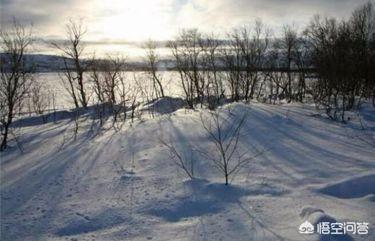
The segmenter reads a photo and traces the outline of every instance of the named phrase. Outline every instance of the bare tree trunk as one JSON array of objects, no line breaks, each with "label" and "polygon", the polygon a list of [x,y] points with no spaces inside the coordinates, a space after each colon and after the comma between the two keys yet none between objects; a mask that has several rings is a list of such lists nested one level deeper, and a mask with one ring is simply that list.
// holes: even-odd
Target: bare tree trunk
[{"label": "bare tree trunk", "polygon": [[157,74],[157,62],[159,57],[157,53],[156,52],[156,43],[151,40],[149,41],[148,41],[145,47],[146,51],[146,57],[148,61],[149,66],[149,71],[152,79],[153,79],[155,91],[157,94],[157,99],[159,96],[159,92],[161,96],[161,97],[165,98],[164,90],[161,81],[160,77]]},{"label": "bare tree trunk", "polygon": [[[83,25],[81,21],[77,22],[70,20],[66,27],[67,29],[67,35],[68,39],[66,43],[61,45],[56,43],[52,43],[53,46],[62,52],[63,57],[66,59],[65,64],[66,78],[68,79],[70,87],[70,93],[72,97],[75,104],[76,108],[79,107],[78,100],[76,95],[76,91],[78,92],[81,105],[86,109],[88,105],[88,101],[85,88],[84,77],[85,68],[82,63],[82,56],[84,49],[84,47],[82,43],[82,39],[86,32]],[[68,60],[72,61],[72,64],[66,62]],[[74,76],[72,75],[74,72]]]},{"label": "bare tree trunk", "polygon": [[32,81],[31,69],[26,69],[25,58],[25,54],[32,43],[33,40],[31,30],[28,30],[21,25],[15,20],[14,20],[12,28],[8,31],[0,31],[0,43],[2,50],[5,54],[1,56],[1,63],[0,68],[1,72],[0,81],[0,116],[2,140],[1,139],[0,151],[4,151],[7,147],[10,128],[13,121],[13,118],[17,109],[20,112],[22,108],[22,103],[26,97]]}]

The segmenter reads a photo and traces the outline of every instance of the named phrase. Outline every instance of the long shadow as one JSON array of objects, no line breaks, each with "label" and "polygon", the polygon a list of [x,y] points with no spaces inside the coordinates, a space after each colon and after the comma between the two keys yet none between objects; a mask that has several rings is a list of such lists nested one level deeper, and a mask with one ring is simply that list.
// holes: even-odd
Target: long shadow
[{"label": "long shadow", "polygon": [[70,220],[65,226],[56,230],[55,234],[58,236],[69,236],[82,234],[110,228],[121,225],[122,224],[131,222],[131,218],[119,210],[115,209],[106,209],[92,217],[82,217],[78,215]]},{"label": "long shadow", "polygon": [[[4,240],[22,240],[26,237],[32,235],[37,240],[44,232],[49,225],[53,223],[60,202],[64,199],[66,194],[67,182],[74,182],[78,184],[94,167],[99,155],[104,147],[94,149],[86,153],[87,147],[86,137],[81,139],[74,144],[59,152],[49,152],[43,157],[39,157],[40,161],[27,168],[29,171],[28,173],[9,185],[1,188],[2,203],[1,214],[2,219],[1,230],[4,235]],[[33,212],[29,206],[33,199],[41,199],[49,204],[42,218],[28,222],[14,223],[15,217],[20,213],[24,213]],[[27,223],[33,223],[33,230],[32,234],[27,234],[28,230]],[[75,176],[73,169],[75,164],[81,171],[79,176]],[[9,231],[9,225],[5,225],[6,222],[12,225]],[[34,204],[31,208],[36,208]]]},{"label": "long shadow", "polygon": [[[112,105],[108,103],[104,103],[102,104],[89,106],[86,108],[81,107],[71,110],[62,110],[54,112],[44,114],[37,116],[23,117],[16,120],[12,123],[11,127],[27,127],[40,125],[53,122],[58,122],[64,120],[71,120],[77,117],[81,117],[86,116],[92,119],[98,119],[100,118],[97,113],[98,110],[101,110],[103,112],[101,118],[105,119],[113,115],[113,109],[123,109],[123,106],[117,105]],[[131,107],[126,107],[125,111],[129,111]]]},{"label": "long shadow", "polygon": [[276,187],[266,189],[262,187],[257,187],[243,188],[238,186],[215,183],[211,183],[205,180],[199,179],[188,180],[183,184],[189,191],[186,195],[174,200],[172,203],[168,203],[165,205],[160,205],[157,207],[146,207],[145,212],[150,215],[159,217],[169,222],[177,222],[184,218],[197,217],[209,214],[214,214],[219,212],[228,207],[229,204],[238,203],[242,197],[252,195],[263,195],[280,196],[285,193]]},{"label": "long shadow", "polygon": [[[373,127],[369,127],[365,125],[365,129],[364,131],[359,123],[349,122],[345,124],[341,122],[333,121],[327,117],[327,118],[322,117],[318,119],[310,114],[311,115],[304,114],[304,109],[298,110],[290,110],[289,107],[277,106],[268,106],[268,108],[272,109],[272,112],[262,106],[256,106],[260,109],[266,113],[273,115],[277,112],[281,117],[287,113],[288,117],[286,123],[290,122],[292,124],[297,127],[298,126],[304,133],[311,134],[311,136],[321,137],[321,139],[326,140],[331,140],[338,144],[346,145],[353,149],[363,151],[363,142],[362,138],[356,138],[353,136],[349,136],[346,129],[351,129],[357,133],[364,134],[369,140],[364,142],[371,145],[369,146],[373,148],[373,144],[370,140],[374,140],[370,133],[374,131],[375,126]],[[373,108],[367,108],[360,111],[360,115],[364,120],[369,122],[374,123],[374,117],[368,117],[374,114]],[[311,126],[311,124],[306,125],[299,122],[293,120],[293,116],[289,115],[292,113],[299,117],[305,117],[304,122],[308,122],[315,121],[321,124],[319,125]],[[359,142],[353,141],[354,138],[361,141]],[[317,111],[312,111],[313,114]],[[332,138],[334,134],[335,138]]]},{"label": "long shadow", "polygon": [[144,106],[143,111],[151,111],[161,115],[170,114],[184,107],[186,107],[186,102],[182,98],[172,97],[165,97],[163,98],[155,99],[145,103],[145,108]]},{"label": "long shadow", "polygon": [[[8,217],[14,217],[18,213],[33,211],[26,207],[31,200],[38,197],[38,195],[44,195],[43,191],[49,190],[48,197],[44,197],[48,203],[48,210],[46,210],[45,217],[37,221],[33,220],[28,222],[33,222],[35,230],[39,226],[43,226],[42,223],[47,223],[48,216],[58,204],[61,200],[62,192],[64,188],[60,175],[68,170],[72,162],[78,154],[78,151],[70,150],[70,158],[60,158],[59,155],[46,159],[46,161],[38,165],[38,167],[9,186],[1,189],[2,197],[9,194],[9,199],[2,200],[1,216],[3,221],[1,226],[4,240],[22,240],[28,236],[27,231],[27,222],[13,223],[11,225],[12,230],[6,230],[4,223],[8,222]],[[36,232],[32,232],[36,235],[40,235]],[[16,231],[12,229],[16,227]]]},{"label": "long shadow", "polygon": [[272,240],[278,240],[283,241],[287,240],[285,238],[278,234],[266,225],[254,215],[247,209],[244,206],[244,205],[239,202],[237,202],[237,204],[242,211],[250,218],[251,222],[251,233],[257,234],[260,230],[263,234],[264,237],[266,232],[267,232],[271,234],[271,235],[276,238]]},{"label": "long shadow", "polygon": [[[270,151],[287,162],[282,164],[284,165],[289,162],[288,167],[299,172],[304,171],[306,175],[312,170],[318,171],[321,170],[327,170],[327,174],[333,170],[338,165],[345,163],[354,163],[350,161],[351,157],[327,149],[327,147],[315,145],[300,136],[301,133],[308,133],[309,135],[319,139],[325,140],[321,133],[309,132],[308,128],[306,128],[293,121],[288,119],[288,127],[282,123],[277,124],[269,118],[265,118],[258,110],[250,109],[250,117],[253,122],[249,124],[249,137],[253,137],[248,141],[257,142],[261,145],[273,144]],[[263,126],[274,129],[272,130],[278,134],[272,134],[280,137],[272,139],[272,142],[268,141],[263,138],[266,133],[265,133],[256,129]],[[359,163],[357,161],[356,165],[360,164],[365,167],[375,166],[371,162],[363,161]],[[322,160],[319,160],[319,156],[324,156],[324,159],[328,158],[335,161],[332,163],[328,163]],[[293,145],[289,146],[291,141],[295,145],[303,146],[304,150],[296,148],[293,149]],[[320,168],[322,165],[327,167],[327,169]],[[314,155],[309,158],[309,153]],[[321,173],[323,177],[326,174]],[[319,173],[311,173],[315,175]]]},{"label": "long shadow", "polygon": [[[203,129],[202,123],[197,119],[194,124],[189,123],[189,126],[183,124],[183,121],[181,127],[177,126],[174,121],[168,120],[168,125],[171,136],[173,138],[171,141],[181,144],[176,146],[176,149],[180,151],[185,158],[190,158],[191,153],[194,160],[194,176],[197,178],[210,178],[210,176],[216,176],[221,174],[215,166],[210,160],[204,160],[206,159],[199,153],[207,151],[210,146],[205,146],[204,143],[208,143],[212,142],[212,141],[205,131],[199,132],[197,136],[195,131],[194,133],[190,130]],[[208,173],[207,170],[211,170]],[[210,151],[215,151],[214,149]],[[223,130],[224,133],[226,130]]]},{"label": "long shadow", "polygon": [[[340,164],[345,163],[352,164],[353,156],[348,156],[342,153],[329,149],[329,146],[322,144],[320,144],[328,141],[336,144],[340,144],[340,147],[350,148],[353,152],[355,151],[359,153],[366,152],[369,156],[373,154],[372,150],[367,150],[362,147],[364,146],[357,145],[346,138],[346,135],[341,133],[332,133],[335,135],[339,135],[340,138],[334,137],[328,134],[332,131],[328,129],[323,130],[323,132],[317,132],[312,128],[303,126],[297,122],[292,119],[287,119],[285,127],[283,129],[281,124],[281,128],[275,128],[281,133],[289,139],[294,141],[307,148],[306,149],[310,150],[314,153],[318,153],[322,156],[332,159],[340,160],[338,163],[337,160],[331,168],[336,166],[336,164]],[[367,161],[356,159],[356,164],[365,167],[375,167],[375,164]],[[318,144],[314,144],[308,141],[305,137],[312,139],[318,140]],[[328,165],[328,163],[319,163],[323,165]],[[302,137],[301,132],[303,135]]]}]

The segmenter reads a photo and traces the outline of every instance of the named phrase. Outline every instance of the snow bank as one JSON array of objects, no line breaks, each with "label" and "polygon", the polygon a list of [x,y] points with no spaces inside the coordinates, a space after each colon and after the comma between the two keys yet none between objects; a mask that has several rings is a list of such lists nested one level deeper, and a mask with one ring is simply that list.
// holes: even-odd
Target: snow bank
[{"label": "snow bank", "polygon": [[355,177],[352,177],[336,183],[327,185],[327,186],[317,191],[321,193],[339,198],[357,198],[375,194],[375,174],[370,174],[368,175],[359,176]]}]

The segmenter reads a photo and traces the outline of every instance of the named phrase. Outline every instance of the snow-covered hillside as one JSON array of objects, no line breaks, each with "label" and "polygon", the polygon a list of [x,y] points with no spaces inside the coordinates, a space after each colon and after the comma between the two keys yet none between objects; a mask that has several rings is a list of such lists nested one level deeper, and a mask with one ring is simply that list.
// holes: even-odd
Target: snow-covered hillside
[{"label": "snow-covered hillside", "polygon": [[[1,155],[1,240],[7,241],[50,240],[182,240],[229,241],[242,240],[375,240],[375,140],[375,112],[373,108],[362,108],[361,121],[353,114],[348,124],[333,122],[317,114],[312,107],[304,105],[269,105],[253,103],[249,105],[241,104],[231,104],[223,107],[234,119],[247,113],[240,141],[240,147],[251,152],[262,149],[262,154],[249,162],[235,177],[229,186],[225,186],[223,177],[209,161],[198,155],[194,180],[190,180],[171,158],[160,138],[171,141],[179,150],[186,150],[189,145],[208,151],[209,139],[201,124],[200,112],[182,109],[175,112],[125,125],[120,129],[111,129],[95,134],[89,116],[82,116],[76,141],[72,139],[73,122],[67,112],[61,113],[57,123],[52,122],[44,124],[37,118],[28,118],[16,121],[15,126],[22,127],[19,141],[23,143],[23,154],[14,146]],[[369,222],[369,235],[355,235],[325,236],[298,234],[298,228],[306,219],[313,223],[319,220]]]}]

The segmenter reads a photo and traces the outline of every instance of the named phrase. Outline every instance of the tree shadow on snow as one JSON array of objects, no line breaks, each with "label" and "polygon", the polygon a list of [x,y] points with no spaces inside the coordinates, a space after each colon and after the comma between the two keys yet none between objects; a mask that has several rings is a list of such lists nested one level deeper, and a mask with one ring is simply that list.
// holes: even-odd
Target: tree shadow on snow
[{"label": "tree shadow on snow", "polygon": [[375,174],[368,174],[370,175],[361,176],[348,179],[334,184],[328,185],[322,189],[318,190],[318,192],[339,198],[356,198],[363,197],[369,195],[375,195]]},{"label": "tree shadow on snow", "polygon": [[214,214],[219,212],[226,208],[228,204],[237,203],[242,197],[252,195],[261,195],[282,196],[285,192],[275,187],[264,187],[256,186],[247,189],[234,185],[226,185],[219,183],[209,183],[208,181],[200,179],[188,180],[183,184],[185,187],[186,195],[180,198],[175,199],[172,203],[166,202],[146,209],[146,213],[158,217],[162,218],[170,222],[176,222],[183,218],[196,217],[208,214]]},{"label": "tree shadow on snow", "polygon": [[169,97],[165,97],[161,98],[152,100],[145,104],[145,107],[141,110],[146,111],[150,111],[159,114],[170,114],[186,106],[186,102],[181,98]]},{"label": "tree shadow on snow", "polygon": [[86,117],[96,120],[100,119],[99,112],[102,114],[101,118],[106,119],[113,115],[113,110],[119,111],[120,110],[125,111],[129,111],[131,107],[127,107],[123,110],[124,107],[120,105],[115,105],[113,106],[108,103],[101,103],[103,104],[93,105],[89,106],[86,108],[81,107],[69,110],[57,110],[57,111],[35,116],[25,116],[14,121],[11,126],[14,127],[26,127],[42,125],[47,123],[63,121],[64,120],[73,120],[76,118]]},{"label": "tree shadow on snow", "polygon": [[80,215],[72,219],[63,227],[57,230],[55,233],[58,236],[69,236],[82,234],[110,228],[114,227],[126,222],[129,222],[129,218],[124,217],[124,214],[120,213],[114,209],[107,209],[93,217],[84,216]]}]

